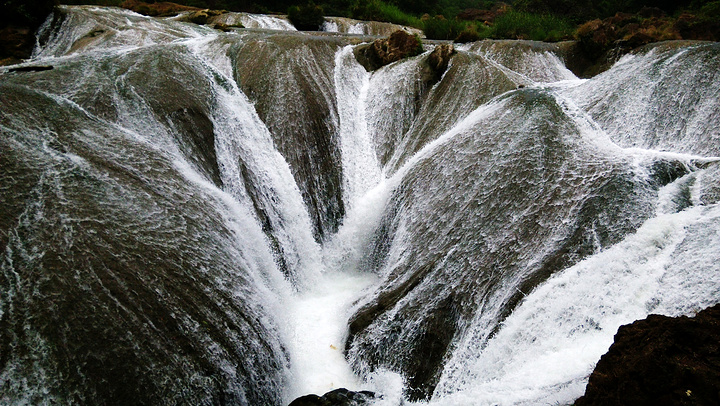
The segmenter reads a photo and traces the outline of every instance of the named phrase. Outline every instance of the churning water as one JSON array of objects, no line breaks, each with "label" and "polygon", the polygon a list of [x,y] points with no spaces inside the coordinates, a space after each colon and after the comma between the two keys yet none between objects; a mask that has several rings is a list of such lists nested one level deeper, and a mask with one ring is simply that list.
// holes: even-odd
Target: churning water
[{"label": "churning water", "polygon": [[569,404],[579,397],[597,360],[607,350],[618,327],[652,313],[687,316],[720,300],[720,93],[720,47],[713,43],[660,43],[621,59],[612,69],[590,80],[578,80],[565,68],[556,45],[514,41],[486,41],[460,47],[443,75],[427,76],[427,53],[368,73],[355,59],[353,49],[372,24],[330,18],[326,29],[354,35],[297,33],[280,17],[226,14],[224,22],[249,26],[226,33],[170,19],[156,19],[113,8],[65,7],[44,25],[32,64],[54,65],[51,71],[0,74],[0,404],[285,404],[297,396],[343,388],[380,392],[382,405]]}]

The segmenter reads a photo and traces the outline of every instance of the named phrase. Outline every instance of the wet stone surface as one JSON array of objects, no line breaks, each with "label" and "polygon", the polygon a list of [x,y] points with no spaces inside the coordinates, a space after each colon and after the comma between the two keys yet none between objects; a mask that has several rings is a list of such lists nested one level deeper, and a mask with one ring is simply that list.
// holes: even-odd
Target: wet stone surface
[{"label": "wet stone surface", "polygon": [[322,396],[320,396],[313,394],[303,396],[296,399],[289,404],[289,406],[360,406],[369,405],[371,401],[376,399],[375,393],[368,391],[361,391],[357,392],[348,390],[344,388],[340,388],[329,392]]}]

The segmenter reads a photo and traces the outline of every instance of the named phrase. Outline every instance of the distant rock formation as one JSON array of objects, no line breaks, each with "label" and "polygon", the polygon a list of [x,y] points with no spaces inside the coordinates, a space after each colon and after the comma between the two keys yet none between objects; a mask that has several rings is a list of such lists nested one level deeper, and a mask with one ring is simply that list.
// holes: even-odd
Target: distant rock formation
[{"label": "distant rock formation", "polygon": [[636,14],[618,13],[602,20],[598,19],[588,21],[578,27],[576,34],[576,42],[572,64],[577,65],[568,67],[580,77],[591,77],[606,70],[623,55],[647,44],[663,41],[674,40],[705,40],[716,41],[720,40],[720,22],[710,19],[706,16],[684,13],[676,17],[667,16],[661,9],[645,7]]},{"label": "distant rock formation", "polygon": [[194,11],[179,19],[183,21],[191,22],[196,24],[203,25],[208,23],[210,18],[227,12],[223,10],[216,10],[205,9],[201,10]]},{"label": "distant rock formation", "polygon": [[359,63],[364,66],[367,71],[373,71],[391,63],[401,60],[401,59],[418,55],[423,52],[422,43],[419,37],[408,33],[402,30],[397,30],[386,39],[379,39],[369,44],[356,47],[354,52]]},{"label": "distant rock formation", "polygon": [[370,401],[374,400],[376,397],[375,393],[368,391],[362,391],[358,392],[350,391],[344,388],[340,388],[329,392],[322,396],[312,394],[303,396],[296,399],[289,404],[289,406],[361,406],[368,405]]},{"label": "distant rock formation", "polygon": [[720,405],[720,303],[700,312],[694,318],[683,316],[676,318],[657,315],[620,327],[615,337],[615,342],[600,360],[591,376],[584,396],[576,401],[575,406],[603,405]]}]

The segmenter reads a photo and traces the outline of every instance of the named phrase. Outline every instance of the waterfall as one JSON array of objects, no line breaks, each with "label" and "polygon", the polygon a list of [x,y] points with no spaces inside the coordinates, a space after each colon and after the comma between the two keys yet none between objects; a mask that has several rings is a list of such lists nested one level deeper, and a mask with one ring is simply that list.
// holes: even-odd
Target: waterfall
[{"label": "waterfall", "polygon": [[398,30],[404,30],[413,34],[423,35],[422,31],[416,28],[384,22],[370,21],[364,21],[341,17],[325,17],[325,21],[322,26],[322,31],[349,34],[380,36],[388,36]]},{"label": "waterfall", "polygon": [[298,31],[285,16],[280,16],[256,14],[227,12],[218,16],[213,19],[213,23],[222,23],[231,26],[240,24],[246,28],[262,29],[286,31]]},{"label": "waterfall", "polygon": [[[720,154],[717,133],[714,129],[718,126],[718,105],[714,102],[720,94],[717,86],[720,76],[716,69],[720,63],[720,49],[716,43],[700,43],[680,48],[676,43],[666,43],[641,53],[628,55],[618,62],[614,68],[577,88],[571,96],[596,120],[610,133],[614,142],[624,147],[633,147],[716,156]],[[691,66],[702,67],[701,71],[687,68]]]},{"label": "waterfall", "polygon": [[582,395],[592,368],[611,343],[618,327],[651,314],[688,315],[718,302],[720,295],[720,185],[718,43],[666,42],[638,50],[595,78],[579,80],[563,65],[563,45],[521,41],[484,41],[458,46],[445,71],[434,70],[429,62],[435,43],[424,44],[427,52],[369,72],[355,59],[354,48],[397,26],[328,17],[325,28],[337,35],[297,33],[283,17],[226,12],[214,21],[247,26],[225,32],[171,18],[153,18],[114,8],[63,5],[40,29],[38,46],[27,65],[53,65],[52,70],[0,74],[0,404],[97,403],[282,405],[299,396],[340,388],[376,391],[378,405],[569,404]]}]

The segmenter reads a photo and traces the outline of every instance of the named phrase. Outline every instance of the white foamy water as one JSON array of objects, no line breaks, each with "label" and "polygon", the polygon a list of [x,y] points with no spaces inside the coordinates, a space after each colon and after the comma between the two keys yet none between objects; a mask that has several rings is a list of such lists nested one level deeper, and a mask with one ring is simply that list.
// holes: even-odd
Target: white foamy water
[{"label": "white foamy water", "polygon": [[331,390],[343,387],[352,390],[364,390],[363,381],[354,374],[344,357],[344,348],[347,331],[347,320],[350,315],[350,306],[365,288],[371,285],[376,279],[375,275],[331,270],[316,281],[314,286],[290,299],[288,305],[287,317],[292,326],[292,336],[288,344],[288,349],[291,355],[293,378],[288,400],[310,393],[321,395]]},{"label": "white foamy water", "polygon": [[347,206],[351,209],[357,199],[371,188],[378,184],[381,178],[381,169],[374,150],[372,140],[368,132],[365,107],[369,85],[370,74],[355,60],[351,46],[347,46],[336,54],[335,63],[335,84],[337,95],[340,129],[340,140],[342,153],[344,184],[343,199]]}]

